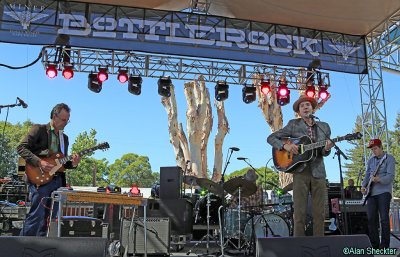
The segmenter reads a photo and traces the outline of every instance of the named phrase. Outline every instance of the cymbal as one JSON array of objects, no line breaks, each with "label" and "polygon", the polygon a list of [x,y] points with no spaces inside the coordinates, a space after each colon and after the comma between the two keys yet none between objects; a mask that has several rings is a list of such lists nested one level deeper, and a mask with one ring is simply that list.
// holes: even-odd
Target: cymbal
[{"label": "cymbal", "polygon": [[218,184],[206,178],[197,178],[197,182],[198,184],[201,188],[206,190],[217,195],[222,195],[223,191],[223,188]]},{"label": "cymbal", "polygon": [[239,186],[241,189],[241,197],[247,197],[252,195],[257,191],[257,187],[256,184],[248,180],[244,179],[240,177],[236,177],[229,180],[225,183],[224,188],[227,192],[234,196],[238,196],[239,194]]},{"label": "cymbal", "polygon": [[197,177],[193,176],[185,176],[183,179],[183,181],[184,183],[189,185],[196,186],[197,184]]}]

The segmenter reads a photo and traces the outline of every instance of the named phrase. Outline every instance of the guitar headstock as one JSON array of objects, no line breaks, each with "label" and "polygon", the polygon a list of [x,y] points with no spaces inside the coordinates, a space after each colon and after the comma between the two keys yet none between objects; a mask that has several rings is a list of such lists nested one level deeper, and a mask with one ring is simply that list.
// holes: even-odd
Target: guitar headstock
[{"label": "guitar headstock", "polygon": [[349,141],[352,140],[357,140],[362,138],[363,136],[361,132],[357,132],[352,134],[347,134],[345,137],[345,139]]},{"label": "guitar headstock", "polygon": [[109,143],[107,142],[103,142],[104,143],[100,143],[98,146],[97,144],[97,148],[103,150],[108,150],[106,149],[110,148]]}]

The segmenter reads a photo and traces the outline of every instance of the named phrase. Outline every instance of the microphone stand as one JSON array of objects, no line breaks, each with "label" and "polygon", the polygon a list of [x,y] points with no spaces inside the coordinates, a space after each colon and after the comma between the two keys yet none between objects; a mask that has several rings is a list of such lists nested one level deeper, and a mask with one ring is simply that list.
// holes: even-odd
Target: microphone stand
[{"label": "microphone stand", "polygon": [[255,172],[255,173],[263,178],[264,178],[265,181],[265,177],[258,171],[246,160],[248,158],[242,160],[245,161]]},{"label": "microphone stand", "polygon": [[[348,233],[347,220],[347,216],[346,203],[344,189],[343,184],[344,186],[343,179],[343,174],[341,162],[341,156],[347,160],[348,158],[335,143],[336,142],[333,142],[324,130],[315,122],[315,125],[322,131],[326,138],[332,142],[334,147],[336,151],[334,155],[334,156],[337,155],[338,157],[339,168],[340,174],[341,195],[341,196],[343,204],[344,224],[344,234],[347,235]],[[316,116],[315,118],[319,120],[318,116],[317,118]],[[339,202],[339,206],[340,208],[340,204]]]},{"label": "microphone stand", "polygon": [[[223,214],[222,217],[220,220],[220,227],[221,245],[221,256],[223,257],[224,255],[224,246],[223,239],[224,241],[224,237],[225,219]],[[233,149],[230,149],[229,148],[228,153],[228,157],[226,161],[224,169],[221,175],[221,180],[220,180],[222,188],[225,188],[224,187],[225,179],[224,180],[225,173],[230,162],[231,157],[233,153]],[[222,209],[224,215],[224,213],[226,208],[225,197],[225,190],[223,189],[222,192]],[[229,155],[229,149],[230,150],[230,153]]]}]

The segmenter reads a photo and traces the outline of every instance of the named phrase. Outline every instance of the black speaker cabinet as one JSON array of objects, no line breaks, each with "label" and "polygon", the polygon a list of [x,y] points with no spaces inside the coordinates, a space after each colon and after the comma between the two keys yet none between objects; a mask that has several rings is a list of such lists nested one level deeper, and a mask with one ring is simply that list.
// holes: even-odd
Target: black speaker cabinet
[{"label": "black speaker cabinet", "polygon": [[[165,254],[165,255],[169,254],[170,242],[170,227],[169,218],[146,218],[147,235],[147,254],[158,254],[160,255]],[[121,243],[124,252],[127,247],[128,249],[127,254],[145,254],[144,241],[144,227],[143,218],[135,218],[132,220],[124,219],[122,223],[121,232]]]},{"label": "black speaker cabinet", "polygon": [[[148,199],[147,208],[147,217],[168,217],[170,221],[171,225],[171,235],[186,235],[192,233],[193,225],[193,206],[191,202],[186,199]],[[143,207],[139,209],[139,216],[143,218]]]},{"label": "black speaker cabinet", "polygon": [[176,166],[171,166],[173,167],[161,167],[160,170],[160,199],[176,199],[180,198],[181,184],[182,180],[182,170],[180,167]]},{"label": "black speaker cabinet", "polygon": [[[345,257],[350,256],[374,256],[373,254],[369,254],[368,249],[370,249],[371,245],[367,236],[365,235],[349,235],[345,236],[337,236],[315,237],[287,237],[275,238],[271,237],[267,238],[258,238],[256,245],[256,257],[273,257],[280,256],[303,257],[305,256],[310,257],[337,257],[341,256]],[[347,252],[345,250],[351,248],[356,249],[364,249],[363,254],[355,254]]]},{"label": "black speaker cabinet", "polygon": [[17,236],[13,237],[0,237],[0,245],[1,249],[0,253],[0,257],[67,257],[106,257],[107,239],[101,238],[90,238],[82,237],[78,238],[64,237],[57,238],[41,237],[35,237],[31,236],[27,237],[21,237]]}]

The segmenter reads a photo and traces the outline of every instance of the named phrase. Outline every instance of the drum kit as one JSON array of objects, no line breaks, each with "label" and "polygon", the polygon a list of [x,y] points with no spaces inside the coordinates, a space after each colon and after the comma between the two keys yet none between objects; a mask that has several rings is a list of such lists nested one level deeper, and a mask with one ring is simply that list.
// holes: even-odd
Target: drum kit
[{"label": "drum kit", "polygon": [[[194,210],[194,224],[207,224],[207,233],[199,242],[207,241],[207,251],[210,239],[216,239],[210,233],[210,224],[215,225],[219,225],[220,229],[221,245],[226,245],[229,243],[237,249],[254,249],[256,238],[263,237],[273,237],[288,236],[292,235],[293,227],[293,211],[292,206],[293,202],[290,194],[280,195],[279,203],[242,207],[241,202],[242,198],[254,195],[257,191],[257,187],[255,183],[240,177],[235,177],[230,179],[222,185],[205,178],[197,178],[193,176],[185,176],[183,182],[190,186],[192,192],[193,187],[200,187],[208,193],[204,196],[197,197],[193,192],[190,196],[195,199]],[[225,191],[238,199],[238,204],[237,208],[225,208]],[[223,210],[223,219],[220,215],[220,210]]]}]

